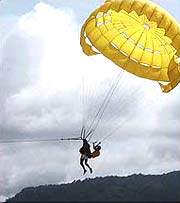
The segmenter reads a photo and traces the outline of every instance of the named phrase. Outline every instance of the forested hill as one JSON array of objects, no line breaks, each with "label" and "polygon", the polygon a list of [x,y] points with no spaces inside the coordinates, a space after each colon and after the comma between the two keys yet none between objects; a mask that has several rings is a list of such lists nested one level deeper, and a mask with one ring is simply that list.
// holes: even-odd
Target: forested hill
[{"label": "forested hill", "polygon": [[173,172],[161,175],[143,175],[141,174],[124,177],[111,176],[109,177],[99,177],[92,179],[86,179],[82,181],[78,180],[68,184],[56,185],[48,185],[35,187],[31,187],[23,189],[20,193],[17,194],[12,198],[6,201],[9,202],[124,202],[162,202],[160,203],[169,202],[180,202],[180,171],[175,171],[177,172]]}]

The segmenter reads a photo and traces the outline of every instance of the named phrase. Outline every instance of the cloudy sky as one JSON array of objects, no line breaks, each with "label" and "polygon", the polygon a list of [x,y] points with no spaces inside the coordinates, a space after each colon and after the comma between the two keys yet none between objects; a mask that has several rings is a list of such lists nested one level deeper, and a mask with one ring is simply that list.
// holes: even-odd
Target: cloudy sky
[{"label": "cloudy sky", "polygon": [[[83,176],[79,163],[79,154],[78,150],[81,145],[80,141],[68,142],[57,141],[22,143],[24,142],[10,143],[0,143],[0,201],[15,194],[25,187],[51,183],[56,184],[91,177],[113,175],[123,176],[135,173],[154,174],[160,174],[180,169],[180,150],[178,145],[180,138],[179,86],[167,94],[163,94],[156,82],[139,78],[123,71],[101,55],[92,57],[88,57],[83,54],[79,42],[79,33],[83,23],[90,13],[104,1],[102,0],[75,0],[27,0],[1,0],[0,5],[0,35],[1,39],[0,54],[0,101],[1,105],[0,114],[0,141],[47,140],[79,136],[82,123],[89,124],[95,116],[114,80],[120,75],[121,79],[100,121],[92,140],[103,140],[101,156],[95,160],[90,160],[90,164],[93,168],[94,173]],[[178,0],[153,0],[172,14],[178,21]]]}]

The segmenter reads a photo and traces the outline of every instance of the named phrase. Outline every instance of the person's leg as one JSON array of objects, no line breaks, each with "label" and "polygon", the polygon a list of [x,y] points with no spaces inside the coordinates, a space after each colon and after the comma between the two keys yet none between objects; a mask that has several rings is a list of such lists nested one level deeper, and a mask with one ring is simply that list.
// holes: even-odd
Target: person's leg
[{"label": "person's leg", "polygon": [[82,167],[84,171],[84,175],[87,171],[84,166],[83,161],[84,163],[84,160],[81,156],[80,160],[80,164]]},{"label": "person's leg", "polygon": [[92,173],[92,169],[88,164],[88,159],[85,159],[85,165],[89,168],[90,172],[91,173]]}]

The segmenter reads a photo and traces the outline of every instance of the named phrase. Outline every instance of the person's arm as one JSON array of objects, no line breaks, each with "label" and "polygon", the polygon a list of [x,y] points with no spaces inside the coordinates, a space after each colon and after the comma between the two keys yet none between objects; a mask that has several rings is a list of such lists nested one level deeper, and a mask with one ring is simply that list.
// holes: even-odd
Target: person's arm
[{"label": "person's arm", "polygon": [[97,142],[93,142],[93,149],[96,150],[97,148],[101,143],[100,141],[97,145],[96,143],[98,142],[96,141]]},{"label": "person's arm", "polygon": [[93,142],[93,149],[95,150],[96,149],[96,145],[95,144],[96,142]]}]

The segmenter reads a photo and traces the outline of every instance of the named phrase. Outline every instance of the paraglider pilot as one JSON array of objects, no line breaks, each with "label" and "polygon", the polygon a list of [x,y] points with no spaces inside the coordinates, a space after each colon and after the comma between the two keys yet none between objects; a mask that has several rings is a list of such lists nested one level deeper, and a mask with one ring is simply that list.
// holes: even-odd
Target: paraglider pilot
[{"label": "paraglider pilot", "polygon": [[101,147],[100,148],[100,144],[99,142],[96,146],[94,142],[93,144],[93,148],[94,150],[91,154],[90,145],[86,139],[83,139],[83,145],[80,149],[79,151],[81,154],[80,160],[80,164],[82,167],[84,171],[84,175],[87,171],[83,163],[85,163],[85,164],[89,169],[90,173],[92,173],[93,172],[91,167],[90,167],[88,163],[88,159],[93,158],[94,158],[100,155],[100,151]]}]

